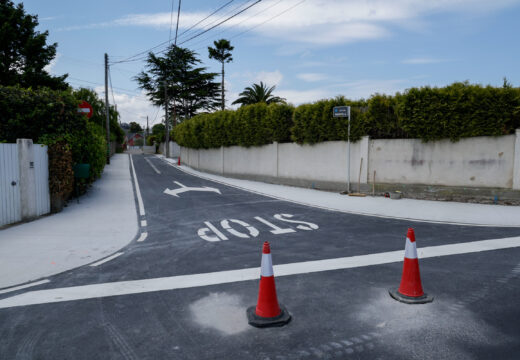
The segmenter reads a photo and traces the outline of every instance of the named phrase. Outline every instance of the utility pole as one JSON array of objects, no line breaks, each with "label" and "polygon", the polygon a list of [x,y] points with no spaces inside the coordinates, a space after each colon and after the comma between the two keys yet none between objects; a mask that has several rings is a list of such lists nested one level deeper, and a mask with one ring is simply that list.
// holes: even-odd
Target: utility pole
[{"label": "utility pole", "polygon": [[168,101],[167,84],[165,79],[164,83],[165,97],[165,141],[165,154],[166,158],[169,158],[169,129],[168,122],[169,124],[168,117]]},{"label": "utility pole", "polygon": [[106,132],[107,150],[107,154],[106,163],[110,165],[110,138],[109,117],[109,111],[108,90],[108,55],[106,52],[104,56],[105,62],[105,94],[106,116]]}]

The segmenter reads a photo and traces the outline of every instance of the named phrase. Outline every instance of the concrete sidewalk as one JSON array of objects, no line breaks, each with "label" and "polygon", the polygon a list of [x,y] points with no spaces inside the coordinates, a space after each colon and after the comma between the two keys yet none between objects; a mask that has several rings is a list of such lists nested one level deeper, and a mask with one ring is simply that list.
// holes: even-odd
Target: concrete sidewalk
[{"label": "concrete sidewalk", "polygon": [[[382,197],[352,197],[332,192],[324,191],[231,178],[206,173],[195,170],[187,166],[181,165],[180,169],[191,174],[211,180],[268,196],[310,206],[342,212],[388,218],[403,219],[411,221],[420,221],[455,224],[486,226],[503,226],[520,227],[520,206],[509,206],[437,201],[406,199],[394,200]],[[171,164],[176,166],[177,158],[167,160]],[[163,155],[158,156],[164,160]]]},{"label": "concrete sidewalk", "polygon": [[60,213],[49,216],[27,223],[20,224],[0,231],[0,288],[3,288],[35,280],[91,263],[108,255],[124,247],[136,237],[138,229],[137,215],[129,165],[129,156],[125,154],[116,154],[111,159],[111,163],[105,167],[102,177],[96,181],[86,195],[82,196],[79,205],[75,199]]}]

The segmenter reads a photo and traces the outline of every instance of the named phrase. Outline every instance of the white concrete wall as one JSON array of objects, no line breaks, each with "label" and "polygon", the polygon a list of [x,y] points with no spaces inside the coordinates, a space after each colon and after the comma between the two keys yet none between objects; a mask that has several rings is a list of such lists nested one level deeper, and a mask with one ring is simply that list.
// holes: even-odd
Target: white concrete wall
[{"label": "white concrete wall", "polygon": [[247,148],[236,146],[224,148],[224,173],[226,174],[247,175],[266,176],[277,177],[277,144],[270,144],[264,146]]},{"label": "white concrete wall", "polygon": [[514,160],[513,181],[513,189],[518,190],[520,190],[520,129],[516,129],[515,150]]},{"label": "white concrete wall", "polygon": [[[301,179],[313,181],[347,182],[348,176],[347,168],[348,164],[348,143],[344,141],[334,141],[332,142],[325,142],[312,145],[300,145],[292,143],[279,144],[278,153],[278,176],[291,179]],[[359,141],[350,145],[350,176],[351,184],[357,183],[359,179],[362,184],[367,182],[368,150],[368,136]],[[360,166],[362,166],[360,180],[359,178]],[[361,158],[363,158],[363,164],[361,164]]]},{"label": "white concrete wall", "polygon": [[[414,139],[370,140],[366,137],[355,143],[351,143],[351,159],[350,174],[351,190],[357,190],[357,183],[365,184],[374,180],[374,170],[376,174],[376,183],[382,183],[509,188],[520,189],[520,130],[517,130],[516,135],[466,138],[454,143],[448,140],[424,143],[420,140]],[[201,150],[181,148],[180,152],[183,163],[195,168],[212,172],[233,175],[263,177],[322,182],[347,183],[347,142],[336,141],[309,145],[299,145],[294,143],[272,144],[259,147],[244,148],[236,146],[225,148]]]},{"label": "white concrete wall", "polygon": [[222,152],[221,147],[217,149],[203,149],[199,150],[200,158],[199,169],[215,173],[222,173],[223,166],[222,161]]},{"label": "white concrete wall", "polygon": [[142,149],[144,154],[155,154],[156,149],[155,145],[151,145],[153,146],[143,146]]},{"label": "white concrete wall", "polygon": [[380,140],[370,141],[369,170],[371,174],[376,170],[376,182],[410,184],[425,184],[454,186],[495,187],[512,188],[515,135],[496,137],[478,137],[463,139],[455,143],[446,140],[424,143],[416,139]]}]

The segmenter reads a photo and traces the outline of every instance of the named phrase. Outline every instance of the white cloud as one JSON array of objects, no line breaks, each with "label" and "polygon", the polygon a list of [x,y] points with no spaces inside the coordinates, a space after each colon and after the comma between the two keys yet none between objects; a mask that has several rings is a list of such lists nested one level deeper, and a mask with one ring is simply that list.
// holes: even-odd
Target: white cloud
[{"label": "white cloud", "polygon": [[[238,31],[249,30],[257,34],[280,40],[287,40],[305,43],[326,44],[333,44],[380,38],[390,35],[390,25],[406,26],[413,24],[412,28],[416,27],[431,14],[452,13],[485,15],[492,11],[505,8],[518,2],[514,0],[439,0],[435,1],[427,0],[353,0],[349,1],[339,0],[318,0],[302,2],[298,0],[288,2],[275,0],[265,0],[250,9],[220,25],[219,29],[233,28]],[[151,14],[130,14],[108,23],[93,24],[80,27],[70,27],[65,30],[97,26],[143,26],[161,28],[168,28],[171,24],[171,14],[166,12]],[[179,25],[181,30],[189,27],[208,15],[210,12],[182,12]],[[199,30],[207,26],[213,17],[194,28]],[[180,41],[187,39],[188,35],[181,37]]]},{"label": "white cloud", "polygon": [[314,102],[318,100],[332,97],[335,95],[329,89],[319,88],[320,89],[304,90],[294,90],[288,89],[275,91],[274,95],[279,96],[286,99],[288,103],[295,105],[301,105],[299,104]]},{"label": "white cloud", "polygon": [[299,73],[301,74],[297,74],[297,78],[309,82],[318,82],[324,80],[325,80],[329,77],[328,76],[327,74],[319,73]]},{"label": "white cloud", "polygon": [[54,74],[53,69],[58,61],[62,54],[60,53],[56,53],[56,56],[52,59],[50,63],[44,67],[44,70],[48,72],[50,74]]},{"label": "white cloud", "polygon": [[430,64],[446,62],[448,61],[444,59],[440,59],[429,57],[418,57],[414,58],[411,58],[403,60],[402,63],[407,64]]},{"label": "white cloud", "polygon": [[273,86],[278,86],[282,82],[283,76],[281,72],[277,70],[272,72],[263,71],[258,73],[255,78],[255,82],[260,83],[258,82],[262,82],[265,84],[270,87]]},{"label": "white cloud", "polygon": [[406,79],[373,80],[367,79],[344,83],[338,83],[307,90],[283,89],[275,91],[275,95],[286,98],[287,102],[297,105],[304,103],[308,103],[317,101],[321,99],[327,99],[332,98],[338,95],[344,95],[346,98],[354,100],[364,98],[366,99],[375,93],[388,94],[392,95],[399,91],[402,92],[413,84]]},{"label": "white cloud", "polygon": [[[120,120],[125,123],[136,122],[140,124],[143,128],[146,127],[146,116],[149,116],[149,123],[150,129],[154,123],[155,124],[160,123],[164,112],[159,108],[152,105],[146,97],[145,93],[143,92],[139,95],[133,95],[125,94],[120,92],[114,91],[114,98],[117,105],[117,109],[120,114]],[[94,89],[100,98],[104,99],[104,86],[99,86]],[[109,103],[113,103],[112,92],[109,95]]]}]

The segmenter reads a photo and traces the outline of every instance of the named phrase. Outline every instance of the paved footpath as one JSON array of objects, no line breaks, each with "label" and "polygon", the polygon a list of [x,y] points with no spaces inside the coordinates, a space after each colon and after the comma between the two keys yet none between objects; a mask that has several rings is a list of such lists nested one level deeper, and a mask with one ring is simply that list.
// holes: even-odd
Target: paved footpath
[{"label": "paved footpath", "polygon": [[[322,359],[361,358],[365,359],[514,358],[520,351],[520,310],[517,305],[520,283],[520,229],[515,227],[475,226],[369,216],[337,211],[286,201],[195,176],[155,156],[132,155],[130,163],[136,192],[137,216],[140,228],[133,241],[110,256],[79,268],[46,278],[47,282],[27,288],[0,293],[0,358],[57,359]],[[256,302],[262,241],[271,243],[279,299],[293,315],[293,321],[283,328],[257,329],[247,325],[245,310]],[[431,304],[412,306],[396,302],[388,294],[388,289],[398,286],[401,275],[405,233],[410,225],[415,228],[424,289],[436,299]]]}]

